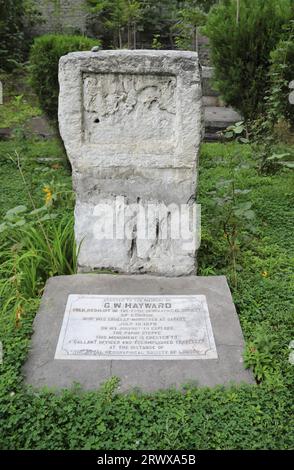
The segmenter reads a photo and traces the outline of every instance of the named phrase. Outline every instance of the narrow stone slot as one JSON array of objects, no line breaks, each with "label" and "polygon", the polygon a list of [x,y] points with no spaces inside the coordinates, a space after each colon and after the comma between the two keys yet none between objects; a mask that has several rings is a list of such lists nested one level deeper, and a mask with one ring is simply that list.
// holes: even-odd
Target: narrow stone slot
[{"label": "narrow stone slot", "polygon": [[159,225],[159,221],[157,218],[156,223],[156,238],[155,242],[157,243],[159,238],[159,232],[160,228]]},{"label": "narrow stone slot", "polygon": [[171,221],[171,214],[170,210],[167,214],[167,239],[172,239]]},{"label": "narrow stone slot", "polygon": [[129,252],[130,259],[136,256],[137,248],[137,238],[136,240],[137,234],[137,226],[135,225],[133,229],[131,245]]}]

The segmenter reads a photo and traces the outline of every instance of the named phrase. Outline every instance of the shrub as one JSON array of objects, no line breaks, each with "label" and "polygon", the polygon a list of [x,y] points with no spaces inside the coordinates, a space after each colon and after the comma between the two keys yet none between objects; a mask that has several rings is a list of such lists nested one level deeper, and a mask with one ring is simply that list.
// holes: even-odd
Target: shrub
[{"label": "shrub", "polygon": [[37,3],[32,0],[0,0],[0,70],[10,72],[25,60],[26,60],[31,42],[30,27],[40,21],[40,14],[37,9]]},{"label": "shrub", "polygon": [[99,45],[99,41],[81,36],[51,35],[45,35],[35,39],[30,55],[31,69],[31,83],[39,99],[41,107],[48,116],[53,120],[57,120],[59,86],[58,81],[58,65],[60,57],[70,52],[90,50],[93,47]]},{"label": "shrub", "polygon": [[291,16],[291,5],[290,0],[240,0],[239,4],[240,8],[238,15],[236,0],[225,0],[221,3],[213,7],[209,14],[207,23],[204,30],[209,38],[212,51],[212,59],[215,69],[215,85],[227,103],[240,111],[245,118],[255,118],[257,114],[264,110],[264,96],[268,86],[268,72],[270,64],[270,53],[276,46],[280,38],[283,25],[288,22]]},{"label": "shrub", "polygon": [[289,97],[290,92],[289,83],[294,80],[294,21],[291,21],[290,27],[287,30],[286,37],[279,42],[276,48],[271,54],[271,64],[269,76],[270,78],[270,87],[269,94],[267,98],[268,115],[274,125],[280,120],[286,119],[291,125],[294,125],[294,106],[290,104]]},{"label": "shrub", "polygon": [[23,21],[24,9],[23,0],[0,0],[0,69],[7,71],[9,71],[13,69],[17,63],[21,61],[23,57],[23,42],[24,38],[23,29]]}]

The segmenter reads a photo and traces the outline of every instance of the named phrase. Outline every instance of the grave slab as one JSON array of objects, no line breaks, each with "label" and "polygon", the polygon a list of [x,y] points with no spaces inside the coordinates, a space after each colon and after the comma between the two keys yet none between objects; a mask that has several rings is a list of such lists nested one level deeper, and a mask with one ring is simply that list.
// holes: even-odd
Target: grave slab
[{"label": "grave slab", "polygon": [[56,389],[69,388],[77,381],[85,390],[94,390],[112,376],[120,377],[120,390],[125,391],[136,388],[149,392],[183,385],[191,382],[201,386],[246,382],[254,383],[252,373],[244,368],[242,357],[244,342],[238,318],[225,276],[202,277],[190,276],[170,278],[147,275],[118,275],[93,273],[53,277],[47,281],[41,305],[34,322],[34,331],[28,358],[23,368],[25,382],[37,388],[45,386]]}]

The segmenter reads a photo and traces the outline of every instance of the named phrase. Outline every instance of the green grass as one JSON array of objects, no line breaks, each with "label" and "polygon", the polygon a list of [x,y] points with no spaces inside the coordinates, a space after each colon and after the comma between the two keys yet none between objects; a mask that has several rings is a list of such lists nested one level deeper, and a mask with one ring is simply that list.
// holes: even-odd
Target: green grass
[{"label": "green grass", "polygon": [[61,143],[56,139],[52,139],[48,141],[42,140],[28,140],[20,135],[18,139],[0,142],[0,179],[1,183],[0,202],[0,216],[3,216],[11,208],[20,204],[30,204],[27,191],[24,185],[19,171],[17,167],[17,162],[16,151],[19,156],[21,165],[24,167],[24,174],[31,191],[33,191],[37,205],[42,205],[44,197],[43,186],[53,184],[66,184],[69,190],[71,185],[69,166]]},{"label": "green grass", "polygon": [[[238,188],[251,190],[245,197],[253,203],[257,219],[258,233],[245,245],[240,247],[238,258],[238,283],[237,288],[230,284],[244,334],[249,346],[258,349],[252,356],[252,365],[269,369],[269,380],[279,383],[293,383],[293,366],[288,362],[289,352],[288,346],[294,335],[294,275],[294,242],[293,238],[294,216],[293,210],[294,198],[294,180],[292,171],[283,171],[273,176],[259,176],[254,167],[246,165],[246,161],[251,163],[250,147],[245,148],[235,144],[226,145],[203,145],[200,178],[200,201],[202,205],[202,224],[204,231],[200,253],[200,272],[210,265],[216,274],[225,274],[232,281],[231,269],[226,262],[226,242],[220,230],[212,222],[215,214],[210,208],[209,201],[211,197],[208,193],[222,177],[229,178],[235,163],[226,157],[236,154],[240,156],[244,167],[239,165],[235,178]],[[265,358],[265,364],[261,363]]]},{"label": "green grass", "polygon": [[[250,147],[237,144],[205,144],[202,148],[199,195],[198,202],[202,203],[202,245],[199,255],[199,274],[224,274],[228,276],[247,345],[246,357],[257,375],[260,370],[262,377],[259,384],[215,388],[211,389],[186,386],[183,392],[173,390],[147,394],[136,393],[118,394],[116,379],[111,380],[97,392],[83,392],[79,387],[56,394],[47,390],[37,392],[24,387],[20,369],[26,357],[32,330],[32,323],[40,298],[28,296],[26,287],[18,283],[4,297],[15,295],[15,299],[0,314],[0,336],[3,340],[4,362],[0,369],[0,449],[253,449],[293,449],[294,439],[291,418],[293,411],[293,366],[288,362],[290,340],[294,339],[293,322],[293,203],[294,196],[293,173],[288,169],[270,177],[259,176],[254,167],[246,165],[252,158]],[[243,199],[252,201],[257,218],[257,231],[248,243],[239,245],[237,287],[232,284],[232,272],[225,238],[215,222],[216,208],[211,205],[211,191],[222,178],[229,179],[236,163],[230,156],[237,153],[244,167],[238,166],[235,176],[238,187],[251,190]],[[44,166],[45,171],[40,171],[42,165],[35,160],[41,155],[62,156],[62,152],[56,142],[36,142],[19,149],[23,164],[23,169],[38,207],[43,204],[42,187],[55,179],[56,195],[61,184],[70,185],[69,173],[65,162],[59,169]],[[13,163],[5,160],[0,169],[0,182],[6,193],[1,198],[2,214],[17,204],[29,203],[16,167]],[[11,259],[11,248],[14,242],[7,233],[2,235],[1,272],[7,277],[5,263]],[[54,201],[52,209],[59,217],[73,208],[62,195]],[[1,154],[14,153],[14,142],[0,144]],[[2,308],[7,298],[1,298]],[[16,311],[14,302],[20,302]]]}]

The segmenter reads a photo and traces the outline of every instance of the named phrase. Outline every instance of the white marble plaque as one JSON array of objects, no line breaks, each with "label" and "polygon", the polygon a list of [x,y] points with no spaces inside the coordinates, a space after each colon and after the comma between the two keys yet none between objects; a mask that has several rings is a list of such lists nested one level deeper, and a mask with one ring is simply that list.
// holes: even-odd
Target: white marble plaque
[{"label": "white marble plaque", "polygon": [[206,299],[205,295],[151,295],[147,296],[137,295],[69,295],[54,359],[97,360],[145,360],[214,359],[218,358]]}]

